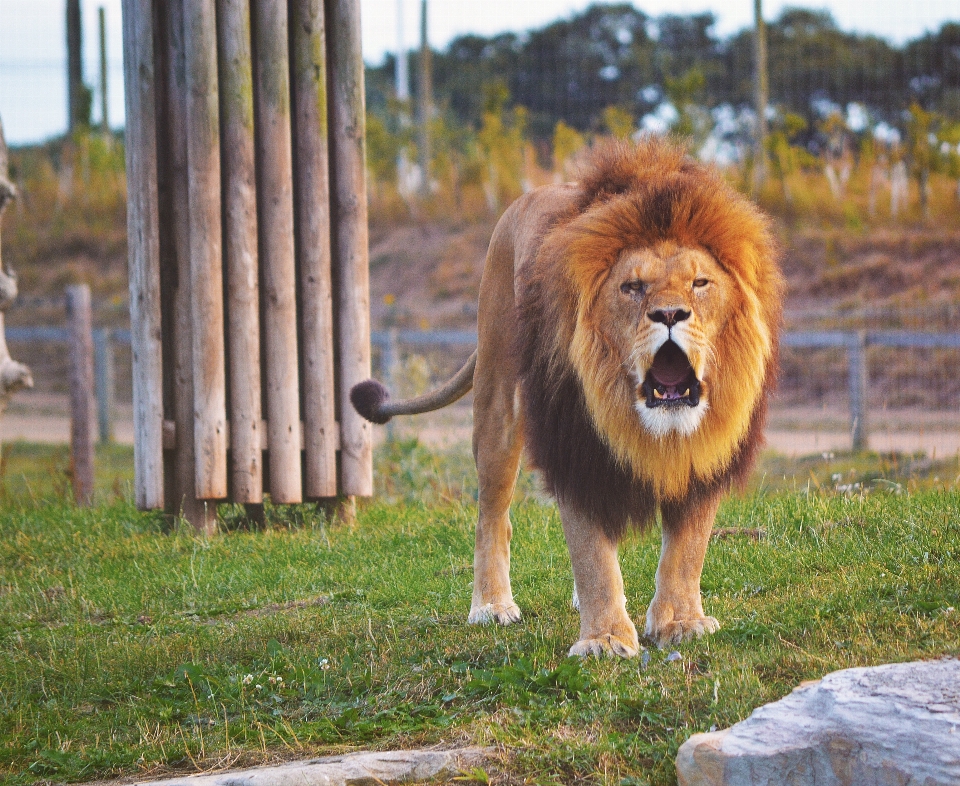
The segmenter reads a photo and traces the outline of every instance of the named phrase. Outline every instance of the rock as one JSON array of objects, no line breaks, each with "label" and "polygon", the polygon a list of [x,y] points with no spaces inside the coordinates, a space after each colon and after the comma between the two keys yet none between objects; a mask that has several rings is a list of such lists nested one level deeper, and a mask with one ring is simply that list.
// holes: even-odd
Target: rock
[{"label": "rock", "polygon": [[960,659],[946,659],[840,670],[814,682],[803,684],[783,699],[756,709],[747,719],[723,731],[693,735],[679,750],[676,762],[679,786],[782,786],[842,786],[955,786],[960,783]]},{"label": "rock", "polygon": [[372,786],[410,782],[420,783],[444,774],[454,774],[480,763],[487,753],[484,749],[467,748],[452,750],[420,750],[359,753],[327,757],[272,766],[207,774],[181,776],[157,781],[147,781],[148,786],[293,786]]}]

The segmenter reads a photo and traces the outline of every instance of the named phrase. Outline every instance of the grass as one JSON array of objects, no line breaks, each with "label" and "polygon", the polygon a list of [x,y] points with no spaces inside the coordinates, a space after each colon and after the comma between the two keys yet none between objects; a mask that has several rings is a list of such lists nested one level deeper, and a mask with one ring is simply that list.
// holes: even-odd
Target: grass
[{"label": "grass", "polygon": [[[514,783],[672,784],[675,749],[693,732],[728,726],[805,680],[845,667],[960,653],[960,493],[915,479],[873,484],[866,462],[855,466],[866,486],[833,481],[844,458],[824,458],[803,468],[825,482],[782,493],[760,490],[724,502],[717,526],[764,530],[761,540],[732,536],[712,543],[702,579],[706,607],[724,626],[712,637],[678,647],[680,658],[652,648],[634,661],[566,659],[579,625],[570,604],[571,572],[555,509],[527,495],[514,507],[514,587],[525,621],[509,628],[468,626],[474,506],[446,500],[455,490],[472,500],[468,467],[412,443],[380,452],[380,467],[399,467],[389,501],[362,505],[356,527],[339,527],[304,508],[290,522],[275,508],[271,527],[258,531],[237,529],[205,542],[155,514],[138,513],[114,488],[109,466],[99,477],[100,506],[80,510],[42,476],[50,449],[15,445],[6,461],[7,496],[0,505],[0,782],[14,784],[69,782],[120,775],[159,775],[359,749],[462,744],[490,745],[499,752],[491,763],[464,778]],[[648,602],[660,543],[656,533],[632,537],[622,550],[630,613],[639,620]],[[417,489],[426,487],[431,504],[413,501]],[[18,466],[26,484],[12,487]]]}]

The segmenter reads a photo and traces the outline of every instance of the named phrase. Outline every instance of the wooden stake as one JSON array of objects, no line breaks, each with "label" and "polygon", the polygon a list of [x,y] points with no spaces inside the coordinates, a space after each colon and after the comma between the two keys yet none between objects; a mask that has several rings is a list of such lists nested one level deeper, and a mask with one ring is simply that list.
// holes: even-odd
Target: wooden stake
[{"label": "wooden stake", "polygon": [[427,199],[430,195],[432,148],[431,123],[433,111],[432,62],[432,55],[428,38],[428,9],[427,0],[421,0],[419,72],[418,119],[417,140],[420,168],[421,172],[420,195],[422,199]]},{"label": "wooden stake", "polygon": [[66,294],[67,318],[70,335],[70,351],[69,355],[71,415],[71,457],[73,490],[75,501],[80,505],[89,506],[92,502],[94,487],[94,446],[96,438],[96,419],[94,385],[91,299],[89,285],[68,286]]},{"label": "wooden stake", "polygon": [[218,40],[222,129],[225,262],[227,282],[227,310],[229,329],[230,445],[231,500],[241,503],[261,503],[263,498],[261,375],[257,219],[250,11],[250,0],[218,0]]},{"label": "wooden stake", "polygon": [[83,59],[81,7],[80,0],[66,0],[67,83],[68,113],[68,132],[72,134],[75,130],[89,121],[89,111],[87,103],[86,87],[83,82]]},{"label": "wooden stake", "polygon": [[328,40],[328,60],[331,70],[330,130],[332,171],[331,177],[334,267],[337,286],[336,298],[339,359],[339,408],[341,435],[341,494],[371,496],[373,488],[371,426],[349,405],[349,392],[352,386],[368,378],[371,372],[370,353],[367,203],[365,169],[365,122],[364,67],[361,51],[359,0],[325,0]]},{"label": "wooden stake", "polygon": [[260,256],[262,272],[266,402],[269,457],[269,491],[275,503],[294,503],[302,501],[300,425],[292,166],[287,0],[257,0],[252,7],[254,45],[255,49],[254,88],[256,115],[258,213],[260,230]]},{"label": "wooden stake", "polygon": [[133,369],[135,496],[137,506],[141,509],[162,508],[164,503],[162,442],[162,387],[160,291],[159,272],[159,230],[158,225],[155,90],[152,1],[148,0],[122,0],[126,115],[126,168],[128,187],[128,240],[132,351],[134,360]]},{"label": "wooden stake", "polygon": [[758,196],[766,180],[767,170],[767,122],[766,115],[769,89],[768,84],[767,39],[765,23],[763,18],[761,0],[754,0],[755,22],[754,47],[755,72],[754,77],[755,109],[757,116],[753,187],[754,195]]},{"label": "wooden stake", "polygon": [[191,0],[184,3],[184,31],[187,96],[187,147],[189,167],[189,231],[191,278],[196,494],[198,499],[219,499],[227,496],[226,448],[227,439],[225,373],[221,217],[219,114],[214,0]]},{"label": "wooden stake", "polygon": [[99,36],[99,55],[100,77],[99,81],[101,126],[102,134],[107,135],[110,131],[108,109],[108,79],[106,45],[106,26],[105,9],[102,5],[98,10]]},{"label": "wooden stake", "polygon": [[333,497],[337,492],[336,457],[336,429],[332,290],[331,271],[326,52],[323,0],[294,0],[291,4],[295,157],[294,180],[295,192],[297,257],[302,315],[302,375],[306,496],[310,498]]},{"label": "wooden stake", "polygon": [[168,351],[164,360],[165,410],[175,424],[176,436],[175,446],[165,452],[167,513],[186,519],[200,534],[216,533],[216,507],[196,498],[192,304],[190,251],[189,180],[187,153],[187,83],[186,79],[183,0],[168,0],[160,7],[158,46],[162,47],[163,60],[162,101],[164,122],[159,129],[161,192],[160,207],[164,225],[168,230],[161,239],[164,344]]}]

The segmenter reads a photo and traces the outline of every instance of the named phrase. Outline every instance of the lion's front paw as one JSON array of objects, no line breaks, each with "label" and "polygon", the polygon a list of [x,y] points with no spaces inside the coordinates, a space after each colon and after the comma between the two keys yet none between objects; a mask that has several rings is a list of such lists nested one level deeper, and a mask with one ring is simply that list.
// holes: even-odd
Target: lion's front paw
[{"label": "lion's front paw", "polygon": [[670,645],[697,638],[707,634],[716,632],[720,627],[719,623],[714,617],[705,616],[689,619],[675,619],[658,625],[648,620],[644,635],[655,642],[659,648],[664,648]]},{"label": "lion's front paw", "polygon": [[568,656],[586,657],[606,655],[627,658],[637,657],[639,650],[639,643],[634,635],[632,640],[611,633],[600,636],[582,639],[575,643],[568,652]]},{"label": "lion's front paw", "polygon": [[492,622],[502,625],[508,625],[520,621],[521,615],[519,607],[513,602],[507,603],[489,603],[471,608],[468,618],[468,624],[488,624]]}]

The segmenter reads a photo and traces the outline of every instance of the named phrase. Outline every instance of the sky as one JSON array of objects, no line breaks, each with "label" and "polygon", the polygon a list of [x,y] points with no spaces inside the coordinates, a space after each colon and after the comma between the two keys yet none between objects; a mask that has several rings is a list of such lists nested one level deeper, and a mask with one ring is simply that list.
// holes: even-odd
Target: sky
[{"label": "sky", "polygon": [[[0,0],[0,115],[9,144],[32,143],[62,133],[66,127],[65,4],[62,0]],[[827,0],[823,2],[764,0],[764,17],[774,20],[786,5],[828,9],[843,30],[879,35],[898,45],[925,32],[937,30],[944,21],[960,21],[959,0],[925,0],[921,3],[902,0]],[[487,36],[506,31],[525,31],[585,9],[590,0],[484,0],[475,3],[462,0],[430,0],[428,17],[431,45],[441,49],[458,34],[473,33]],[[108,118],[112,127],[122,127],[124,116],[120,0],[82,0],[85,82],[98,90],[99,68],[97,7],[103,6],[106,12],[108,61]],[[386,52],[397,49],[399,7],[403,7],[403,38],[407,49],[418,44],[420,3],[415,0],[361,0],[364,58],[370,63],[380,63]],[[753,2],[749,0],[635,0],[634,5],[652,17],[667,13],[685,14],[712,11],[717,18],[716,33],[725,36],[752,24]],[[100,122],[99,93],[95,94],[93,122]]]}]

